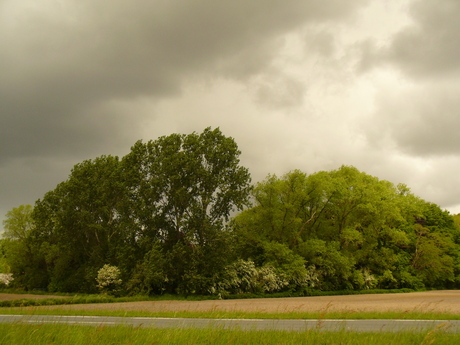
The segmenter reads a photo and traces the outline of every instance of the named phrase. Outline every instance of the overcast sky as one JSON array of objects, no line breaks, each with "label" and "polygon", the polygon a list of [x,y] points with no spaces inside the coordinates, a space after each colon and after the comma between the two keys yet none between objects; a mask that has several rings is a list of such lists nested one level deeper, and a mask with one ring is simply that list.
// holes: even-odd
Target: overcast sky
[{"label": "overcast sky", "polygon": [[460,20],[460,1],[456,0],[250,0],[110,0],[0,0],[0,219],[13,207],[32,203],[66,179],[75,163],[105,154],[124,156],[138,139],[149,140],[173,133],[201,132],[206,127],[219,127],[224,134],[235,138],[242,152],[241,163],[250,169],[254,181],[260,181],[270,173],[281,175],[296,168],[309,173],[351,165],[378,178],[408,185],[415,194],[454,213],[460,213]]}]

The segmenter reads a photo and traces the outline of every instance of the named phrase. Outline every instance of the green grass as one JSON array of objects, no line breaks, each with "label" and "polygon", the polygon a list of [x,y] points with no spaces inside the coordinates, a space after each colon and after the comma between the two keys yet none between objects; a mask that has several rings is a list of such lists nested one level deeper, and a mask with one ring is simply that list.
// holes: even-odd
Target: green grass
[{"label": "green grass", "polygon": [[[330,312],[326,309],[320,312],[286,312],[282,311],[274,313],[254,312],[228,312],[215,310],[206,312],[181,311],[177,312],[159,312],[112,310],[72,310],[65,308],[65,305],[78,304],[88,304],[144,301],[177,300],[197,301],[214,298],[207,296],[184,296],[172,295],[116,297],[104,295],[66,295],[68,298],[35,299],[24,299],[5,301],[0,301],[0,314],[21,314],[66,315],[109,316],[138,317],[173,317],[196,318],[210,318],[269,319],[408,319],[431,320],[460,320],[460,314],[445,313],[425,311],[418,309],[400,312]],[[391,292],[411,292],[407,290],[391,290]],[[40,306],[54,306],[51,310]],[[381,290],[372,290],[373,294]]]},{"label": "green grass", "polygon": [[184,311],[170,312],[127,311],[121,310],[71,310],[63,308],[44,309],[37,307],[29,307],[25,308],[4,308],[0,309],[0,314],[33,315],[67,315],[103,316],[140,317],[170,317],[193,318],[232,319],[397,319],[440,320],[460,320],[460,314],[411,311],[403,312],[317,312],[313,313],[297,312],[283,312],[275,313],[253,312],[229,312],[221,311],[199,312]]},{"label": "green grass", "polygon": [[[392,333],[380,332],[364,333],[340,331],[336,332],[307,331],[303,332],[271,331],[246,331],[215,329],[162,329],[121,326],[112,327],[102,326],[96,327],[54,324],[30,325],[16,323],[14,324],[0,324],[0,344],[22,345],[61,344],[107,345],[112,344],[274,344],[338,344],[342,345],[357,344],[379,345],[418,344],[426,345],[439,344],[460,344],[460,334],[449,334],[437,329],[427,332],[406,332]],[[0,314],[23,314],[72,315],[142,317],[233,318],[262,319],[408,319],[433,320],[460,320],[460,315],[444,313],[422,312],[418,310],[402,312],[329,312],[326,307],[323,312],[315,313],[293,312],[264,313],[230,312],[215,311],[205,312],[160,312],[109,310],[69,310],[64,306],[45,309],[38,306],[21,307],[4,307],[0,309]],[[97,296],[74,296],[69,299],[82,303],[90,303],[93,299],[97,303],[155,300],[159,299],[140,296],[117,299],[112,297],[96,295]],[[166,300],[171,298],[163,296]]]},{"label": "green grass", "polygon": [[90,345],[94,344],[101,345],[118,344],[122,345],[151,344],[217,344],[277,344],[302,344],[317,345],[338,344],[342,345],[355,344],[378,345],[403,345],[420,344],[425,345],[440,344],[447,345],[460,343],[460,334],[450,334],[435,330],[420,333],[414,332],[386,333],[381,332],[377,333],[333,332],[308,331],[304,332],[269,331],[247,331],[212,329],[171,329],[135,328],[126,326],[106,327],[75,326],[63,325],[49,325],[0,324],[0,344],[42,345],[49,344]]}]

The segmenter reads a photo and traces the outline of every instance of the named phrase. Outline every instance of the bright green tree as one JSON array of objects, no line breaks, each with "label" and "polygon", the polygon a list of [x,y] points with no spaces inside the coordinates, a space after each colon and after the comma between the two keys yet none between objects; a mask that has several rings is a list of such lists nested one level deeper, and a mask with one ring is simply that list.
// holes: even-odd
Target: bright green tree
[{"label": "bright green tree", "polygon": [[[274,241],[282,243],[305,258],[307,267],[313,267],[320,280],[318,287],[328,289],[359,288],[373,286],[388,288],[447,286],[454,283],[454,277],[458,276],[458,256],[459,232],[451,216],[436,205],[426,202],[412,194],[406,186],[393,184],[364,173],[353,167],[343,166],[336,170],[307,175],[299,171],[290,172],[280,178],[272,175],[256,186],[253,192],[253,207],[244,211],[235,218],[233,226],[238,236],[239,249],[245,259],[251,258],[257,263],[263,252],[260,245],[265,241]],[[420,225],[428,230],[422,233],[416,229]]]},{"label": "bright green tree", "polygon": [[298,169],[279,178],[275,175],[270,175],[263,182],[257,183],[252,193],[253,207],[244,211],[235,218],[233,226],[245,237],[249,239],[254,236],[270,241],[276,241],[287,245],[292,249],[310,235],[310,230],[324,209],[324,205],[329,201],[328,180],[322,178],[311,178]]},{"label": "bright green tree", "polygon": [[29,205],[21,205],[14,208],[6,213],[6,219],[3,221],[4,231],[2,235],[5,238],[16,240],[25,240],[34,226],[34,223],[32,218],[33,206]]}]

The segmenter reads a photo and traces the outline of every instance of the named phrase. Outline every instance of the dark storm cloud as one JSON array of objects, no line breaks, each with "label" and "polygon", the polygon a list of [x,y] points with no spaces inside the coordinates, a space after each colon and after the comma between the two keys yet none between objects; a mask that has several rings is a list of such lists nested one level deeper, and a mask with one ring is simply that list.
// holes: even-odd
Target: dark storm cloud
[{"label": "dark storm cloud", "polygon": [[[0,5],[0,174],[2,181],[0,189],[0,210],[2,214],[19,203],[32,203],[67,176],[72,165],[82,160],[105,154],[118,154],[122,147],[125,152],[134,141],[140,138],[147,114],[136,113],[136,100],[148,100],[149,105],[166,98],[172,99],[180,95],[183,83],[194,78],[217,79],[222,77],[239,81],[244,81],[258,74],[272,72],[272,62],[283,45],[283,35],[303,26],[344,20],[369,1],[315,0],[306,1],[290,0],[186,0],[182,1],[104,0],[83,1],[71,0],[1,0]],[[287,91],[301,89],[294,79],[281,78]],[[127,109],[127,105],[133,105],[134,110]]]},{"label": "dark storm cloud", "polygon": [[305,2],[296,0],[244,1],[124,1],[85,2],[69,1],[57,3],[48,0],[38,5],[28,1],[6,2],[4,8],[6,21],[0,26],[0,59],[2,74],[0,85],[1,123],[1,162],[11,157],[53,153],[67,147],[68,152],[83,151],[97,146],[102,137],[122,131],[125,123],[135,121],[132,117],[111,122],[109,118],[89,118],[88,112],[107,100],[147,96],[159,98],[178,94],[182,79],[192,74],[206,73],[214,75],[218,73],[235,78],[246,78],[265,69],[277,51],[275,38],[304,23],[340,19],[354,10],[358,3],[351,5],[338,0],[325,3],[318,0]]}]

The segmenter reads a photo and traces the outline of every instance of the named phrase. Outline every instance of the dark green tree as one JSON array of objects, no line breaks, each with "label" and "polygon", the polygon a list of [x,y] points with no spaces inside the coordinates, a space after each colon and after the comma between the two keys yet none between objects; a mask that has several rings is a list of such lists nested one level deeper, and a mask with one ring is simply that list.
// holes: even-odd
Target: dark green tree
[{"label": "dark green tree", "polygon": [[43,253],[40,252],[40,247],[33,240],[31,236],[35,228],[35,223],[33,217],[33,212],[34,208],[30,205],[20,205],[7,212],[6,217],[3,223],[4,227],[2,246],[4,258],[4,264],[8,267],[14,278],[12,282],[13,286],[24,287],[27,289],[34,288],[46,288],[48,278]]},{"label": "dark green tree", "polygon": [[50,278],[48,285],[50,290],[65,291],[95,291],[95,278],[99,269],[106,263],[117,264],[120,247],[128,245],[122,222],[122,204],[125,194],[119,159],[111,156],[102,156],[92,160],[88,160],[76,165],[67,180],[59,184],[54,190],[49,192],[41,199],[36,202],[34,213],[36,227],[32,234],[33,241],[40,245],[41,249],[45,254],[47,270]]},{"label": "dark green tree", "polygon": [[[147,143],[137,142],[123,160],[124,174],[127,182],[129,207],[127,218],[138,242],[143,246],[144,253],[150,251],[152,243],[160,243],[164,253],[169,259],[168,273],[169,289],[173,290],[182,286],[181,291],[187,286],[191,291],[204,290],[225,263],[227,242],[224,225],[228,221],[232,211],[241,210],[247,203],[249,192],[251,188],[249,171],[238,163],[240,152],[233,138],[224,136],[219,129],[206,128],[201,134],[172,134]],[[220,256],[216,254],[211,248],[220,250]],[[216,248],[216,244],[220,244],[221,248]]]},{"label": "dark green tree", "polygon": [[453,287],[457,286],[458,282],[460,259],[460,230],[454,221],[454,217],[450,215],[447,211],[443,211],[438,205],[420,200],[419,199],[418,210],[414,217],[415,221],[411,231],[412,244],[410,248],[412,253],[411,259],[411,266],[414,270],[414,274],[427,286],[432,287]]}]

